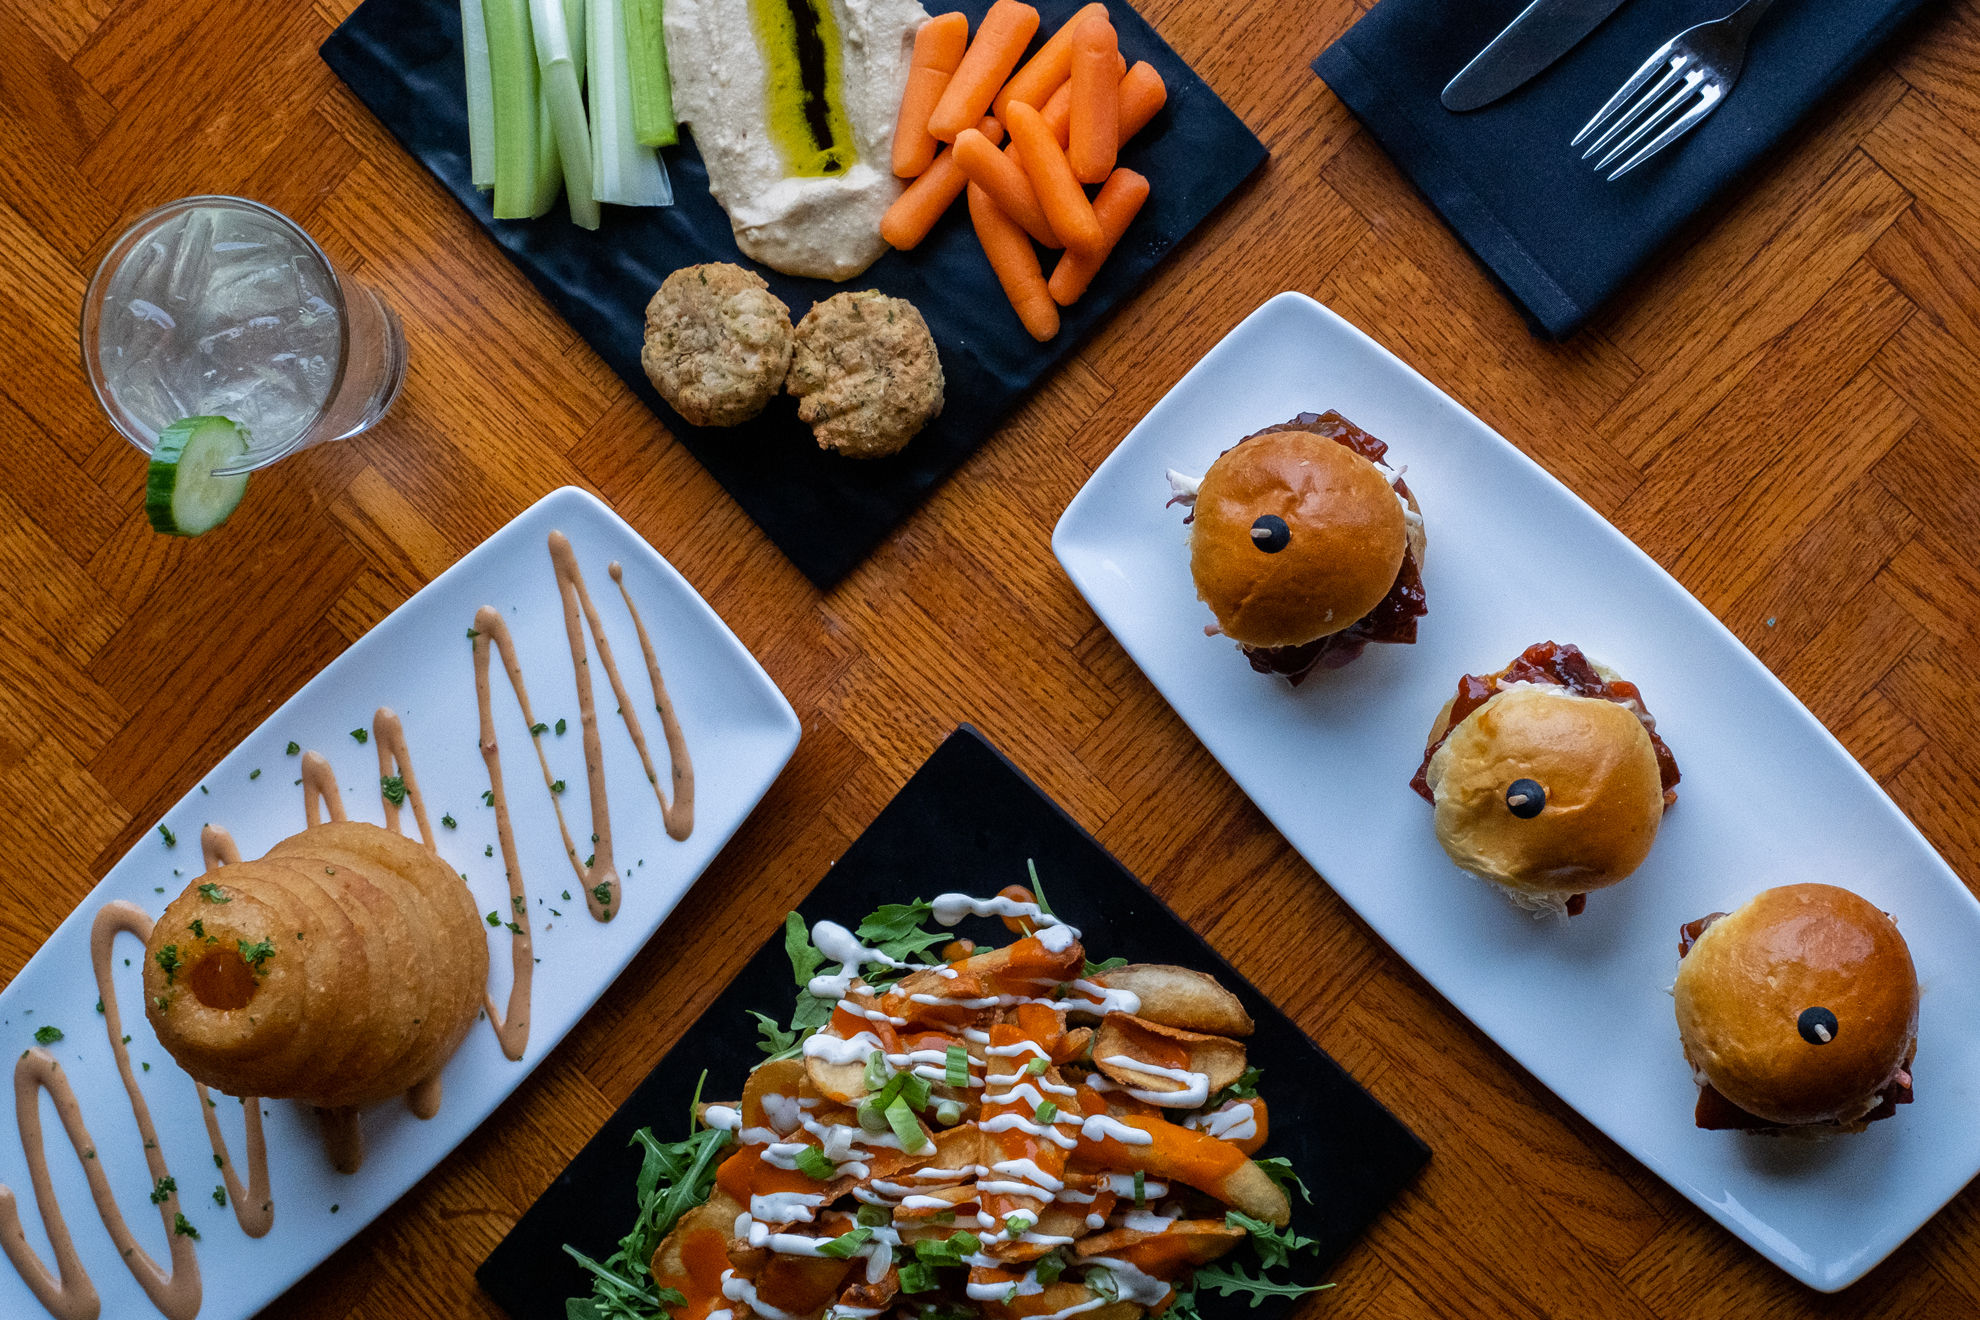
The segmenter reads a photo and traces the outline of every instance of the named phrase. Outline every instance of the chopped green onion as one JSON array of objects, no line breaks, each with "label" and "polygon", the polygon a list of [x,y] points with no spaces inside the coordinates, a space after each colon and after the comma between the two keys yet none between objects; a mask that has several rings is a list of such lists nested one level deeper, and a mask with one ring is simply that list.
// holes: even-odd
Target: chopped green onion
[{"label": "chopped green onion", "polygon": [[637,142],[650,147],[674,145],[678,140],[663,22],[663,0],[621,0],[634,132]]},{"label": "chopped green onion", "polygon": [[586,229],[598,229],[600,222],[597,199],[593,195],[591,167],[592,149],[581,89],[583,51],[582,0],[529,0],[529,12],[541,83],[541,93],[554,132],[572,222]]},{"label": "chopped green onion", "polygon": [[1047,1058],[1035,1057],[1027,1062],[1024,1072],[1029,1075],[1035,1077],[1043,1076],[1049,1069],[1051,1063]]},{"label": "chopped green onion", "polygon": [[836,1175],[836,1165],[824,1155],[820,1148],[808,1146],[794,1158],[798,1170],[814,1181],[825,1182],[831,1181]]},{"label": "chopped green onion", "polygon": [[866,1062],[864,1076],[865,1089],[870,1093],[878,1093],[891,1079],[891,1074],[882,1051],[876,1050],[871,1052]]},{"label": "chopped green onion", "polygon": [[913,1111],[904,1098],[897,1098],[888,1105],[885,1114],[890,1126],[900,1141],[903,1151],[913,1154],[929,1143]]},{"label": "chopped green onion", "polygon": [[1036,1108],[1034,1116],[1036,1122],[1042,1125],[1050,1125],[1054,1120],[1058,1112],[1056,1104],[1050,1101],[1045,1101]]},{"label": "chopped green onion", "polygon": [[954,1100],[945,1100],[936,1108],[936,1117],[938,1122],[944,1126],[953,1126],[961,1121],[964,1111],[963,1105]]},{"label": "chopped green onion", "polygon": [[926,1080],[910,1071],[898,1074],[896,1079],[899,1083],[899,1095],[912,1109],[919,1110],[927,1108],[930,1102],[930,1085]]},{"label": "chopped green onion", "polygon": [[1031,1230],[1035,1222],[1031,1217],[1021,1213],[1015,1213],[1005,1218],[1004,1228],[1007,1239],[1013,1241],[1020,1239]]},{"label": "chopped green onion", "polygon": [[850,1259],[873,1235],[872,1228],[861,1225],[847,1233],[825,1242],[819,1248],[821,1254],[835,1259],[844,1260]]},{"label": "chopped green onion", "polygon": [[885,1133],[890,1129],[885,1113],[885,1105],[876,1101],[875,1097],[868,1097],[860,1102],[856,1110],[857,1121],[862,1130],[876,1135]]},{"label": "chopped green onion", "polygon": [[930,1291],[939,1286],[934,1267],[916,1261],[899,1266],[900,1292],[909,1294]]},{"label": "chopped green onion", "polygon": [[1038,1259],[1035,1266],[1035,1277],[1040,1284],[1048,1286],[1058,1281],[1065,1267],[1064,1258],[1060,1251],[1055,1250]]},{"label": "chopped green onion", "polygon": [[948,1086],[959,1088],[968,1086],[970,1081],[969,1066],[969,1057],[965,1048],[958,1045],[949,1045],[946,1051],[945,1074],[945,1082]]},{"label": "chopped green onion", "polygon": [[884,1226],[891,1222],[891,1212],[886,1206],[862,1204],[856,1214],[856,1223],[870,1228]]},{"label": "chopped green onion", "polygon": [[1133,1175],[1133,1200],[1137,1209],[1146,1208],[1145,1171],[1137,1169]]}]

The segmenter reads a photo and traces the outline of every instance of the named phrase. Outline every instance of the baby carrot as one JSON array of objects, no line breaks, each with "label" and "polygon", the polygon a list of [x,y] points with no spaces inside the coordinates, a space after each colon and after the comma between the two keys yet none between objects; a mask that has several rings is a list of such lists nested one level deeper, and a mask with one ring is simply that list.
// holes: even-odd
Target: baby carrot
[{"label": "baby carrot", "polygon": [[1057,88],[1067,81],[1071,67],[1074,34],[1081,23],[1090,17],[1108,18],[1108,11],[1104,3],[1089,3],[1067,21],[997,94],[991,105],[992,113],[1001,120],[1008,102],[1015,99],[1040,109]]},{"label": "baby carrot", "polygon": [[1093,201],[1093,208],[1102,228],[1105,245],[1098,253],[1068,251],[1057,263],[1048,283],[1049,291],[1056,304],[1069,307],[1084,293],[1091,280],[1118,242],[1149,195],[1149,184],[1143,176],[1125,168],[1115,170]]},{"label": "baby carrot", "polygon": [[[1070,140],[1071,86],[1068,82],[1061,85],[1040,109],[1040,115],[1063,148]],[[1129,72],[1124,59],[1116,54],[1116,72],[1124,80]],[[1131,135],[1124,128],[1121,137],[1122,146]],[[1015,153],[1015,145],[1007,148],[1007,153]],[[1126,95],[1127,87],[1121,87],[1122,94]],[[1155,75],[1158,85],[1160,75]],[[1136,67],[1149,67],[1144,64]]]},{"label": "baby carrot", "polygon": [[1166,102],[1166,87],[1159,73],[1148,62],[1142,61],[1126,72],[1119,85],[1119,142],[1123,146],[1158,114]]},{"label": "baby carrot", "polygon": [[927,130],[938,139],[950,142],[984,115],[999,88],[1009,76],[1039,26],[1038,10],[1020,0],[998,0],[991,6],[931,116]]},{"label": "baby carrot", "polygon": [[1104,183],[1113,171],[1119,140],[1119,53],[1116,32],[1104,17],[1084,19],[1074,36],[1070,80],[1070,119],[1067,155],[1075,177],[1083,184]]},{"label": "baby carrot", "polygon": [[1100,225],[1061,147],[1035,108],[1014,100],[1006,107],[1009,118],[1007,127],[1017,145],[1020,159],[1054,233],[1065,247],[1092,251],[1103,247]]},{"label": "baby carrot", "polygon": [[[896,249],[907,250],[917,246],[960,195],[969,180],[957,164],[953,149],[944,149],[924,172],[914,180],[884,214],[880,228],[883,238]],[[1003,138],[1003,129],[994,119],[984,118],[977,130],[993,143]]]},{"label": "baby carrot", "polygon": [[1051,339],[1059,330],[1059,310],[1049,293],[1036,253],[1023,229],[1001,211],[985,190],[973,183],[968,186],[969,209],[976,234],[1010,302],[1030,335],[1041,342]]},{"label": "baby carrot", "polygon": [[964,56],[967,44],[968,18],[960,12],[940,15],[925,22],[916,34],[913,54],[893,142],[892,170],[899,177],[914,178],[925,172],[933,160],[940,144],[927,130],[928,120]]},{"label": "baby carrot", "polygon": [[979,130],[966,129],[957,139],[952,149],[957,164],[972,183],[983,188],[1006,216],[1017,223],[1033,238],[1049,247],[1063,246],[1057,239],[1022,167],[997,149]]}]

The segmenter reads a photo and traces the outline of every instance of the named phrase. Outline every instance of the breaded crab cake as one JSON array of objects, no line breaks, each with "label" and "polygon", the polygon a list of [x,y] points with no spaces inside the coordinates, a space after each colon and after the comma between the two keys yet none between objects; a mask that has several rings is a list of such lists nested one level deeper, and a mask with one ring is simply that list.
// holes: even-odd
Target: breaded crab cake
[{"label": "breaded crab cake", "polygon": [[922,316],[912,304],[874,290],[840,293],[814,305],[798,324],[787,390],[800,399],[800,417],[811,425],[820,446],[854,458],[877,458],[897,452],[943,408],[944,380],[936,348]]},{"label": "breaded crab cake", "polygon": [[761,276],[730,263],[707,263],[671,272],[648,305],[641,363],[652,384],[685,420],[696,426],[733,426],[756,416],[778,391],[790,366],[792,335],[788,306],[775,296]]}]

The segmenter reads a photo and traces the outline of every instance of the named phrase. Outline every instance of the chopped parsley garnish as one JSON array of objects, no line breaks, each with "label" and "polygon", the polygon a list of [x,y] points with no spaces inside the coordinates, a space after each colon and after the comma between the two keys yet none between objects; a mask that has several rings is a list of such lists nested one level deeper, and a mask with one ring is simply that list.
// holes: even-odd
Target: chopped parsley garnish
[{"label": "chopped parsley garnish", "polygon": [[494,806],[494,793],[492,789],[483,791],[482,798],[485,806]]},{"label": "chopped parsley garnish", "polygon": [[248,778],[252,781],[258,779],[262,772],[258,767],[250,772]]},{"label": "chopped parsley garnish", "polygon": [[195,1241],[200,1240],[200,1234],[196,1227],[189,1222],[181,1211],[179,1214],[175,1212],[173,1230],[176,1235],[189,1237]]},{"label": "chopped parsley garnish", "polygon": [[203,919],[196,918],[190,922],[188,928],[195,936],[203,939],[207,938],[203,923]]},{"label": "chopped parsley garnish", "polygon": [[236,942],[241,957],[258,976],[265,971],[265,963],[275,955],[276,949],[272,939],[265,939],[255,942],[240,940]]},{"label": "chopped parsley garnish", "polygon": [[176,847],[176,837],[173,831],[167,826],[161,823],[157,828],[158,832],[164,840],[168,847]]},{"label": "chopped parsley garnish", "polygon": [[176,973],[184,965],[177,944],[163,946],[155,955],[155,960],[165,975],[168,986],[175,983]]},{"label": "chopped parsley garnish", "polygon": [[33,1034],[36,1043],[46,1046],[64,1040],[64,1033],[59,1029],[49,1024],[38,1028]]},{"label": "chopped parsley garnish", "polygon": [[549,727],[546,723],[539,722],[531,725],[529,730],[533,738],[536,737],[547,731]]},{"label": "chopped parsley garnish", "polygon": [[612,892],[610,882],[605,882],[594,887],[591,892],[593,896],[601,906],[609,906],[612,899]]},{"label": "chopped parsley garnish", "polygon": [[523,934],[522,928],[516,923],[512,921],[504,924],[506,924],[508,930],[514,935],[519,935]]},{"label": "chopped parsley garnish", "polygon": [[795,1158],[796,1169],[815,1181],[828,1183],[835,1177],[837,1170],[835,1164],[817,1147],[806,1146]]},{"label": "chopped parsley garnish", "polygon": [[512,895],[510,900],[512,909],[519,914],[524,910],[524,903],[523,898],[519,895]]},{"label": "chopped parsley garnish", "polygon": [[498,927],[502,924],[497,910],[491,910],[486,916],[486,922],[491,927]]},{"label": "chopped parsley garnish", "polygon": [[369,735],[368,731],[361,727],[350,730],[350,736],[361,745],[367,744],[369,739]]},{"label": "chopped parsley garnish", "polygon": [[556,734],[561,736],[566,732],[567,724],[565,718],[559,718],[556,722],[554,730]]},{"label": "chopped parsley garnish", "polygon": [[223,1208],[227,1205],[226,1192],[224,1186],[220,1185],[216,1185],[212,1197],[216,1206]]},{"label": "chopped parsley garnish", "polygon": [[480,635],[477,629],[470,628],[466,630],[466,637],[469,639],[475,639]]},{"label": "chopped parsley garnish", "polygon": [[560,779],[555,781],[550,785],[551,791],[555,794],[561,794],[565,792],[567,787],[566,781]]},{"label": "chopped parsley garnish", "polygon": [[168,1176],[158,1180],[154,1189],[150,1194],[150,1199],[153,1204],[165,1204],[177,1190],[175,1181],[172,1177]]},{"label": "chopped parsley garnish", "polygon": [[494,854],[493,844],[484,846],[484,857],[492,857]]},{"label": "chopped parsley garnish", "polygon": [[394,806],[403,805],[407,794],[406,786],[403,776],[381,776],[381,792],[384,798]]},{"label": "chopped parsley garnish", "polygon": [[457,828],[457,822],[450,813],[442,815],[441,822],[446,828],[452,829]]},{"label": "chopped parsley garnish", "polygon": [[285,755],[295,755],[299,753],[301,749],[299,743],[292,740],[287,743],[285,751]]},{"label": "chopped parsley garnish", "polygon": [[210,903],[223,904],[231,901],[230,897],[224,894],[217,883],[207,882],[199,885],[196,891],[202,899]]}]

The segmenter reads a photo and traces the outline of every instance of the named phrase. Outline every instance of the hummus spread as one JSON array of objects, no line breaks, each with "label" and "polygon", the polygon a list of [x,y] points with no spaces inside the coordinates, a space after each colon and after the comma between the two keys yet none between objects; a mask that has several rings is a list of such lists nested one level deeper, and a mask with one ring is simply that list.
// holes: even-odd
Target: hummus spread
[{"label": "hummus spread", "polygon": [[880,219],[905,186],[891,172],[892,137],[910,65],[914,33],[929,16],[917,0],[667,0],[664,19],[677,116],[690,125],[708,172],[711,193],[729,215],[738,245],[747,255],[786,274],[842,281],[860,274],[888,249],[879,232]]}]

